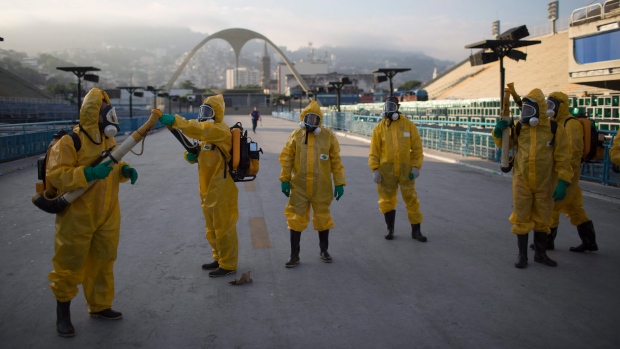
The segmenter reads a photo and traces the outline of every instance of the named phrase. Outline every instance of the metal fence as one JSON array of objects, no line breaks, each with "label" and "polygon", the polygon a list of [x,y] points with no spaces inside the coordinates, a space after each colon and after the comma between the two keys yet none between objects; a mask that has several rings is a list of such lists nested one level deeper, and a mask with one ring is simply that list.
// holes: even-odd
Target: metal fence
[{"label": "metal fence", "polygon": [[[79,121],[73,120],[36,123],[14,124],[8,124],[0,125],[0,162],[9,161],[34,155],[44,153],[52,139],[52,136],[60,130],[71,130]],[[146,122],[150,115],[139,115],[132,118],[119,118],[120,129],[123,133],[130,134],[136,130]],[[196,118],[198,113],[189,113],[187,114],[180,114],[187,118]],[[163,127],[161,123],[157,123],[155,129]]]},{"label": "metal fence", "polygon": [[[490,160],[499,163],[501,156],[501,149],[496,147],[491,134],[494,125],[484,122],[446,121],[438,120],[417,120],[408,116],[416,125],[423,143],[422,147]],[[365,115],[360,115],[349,112],[324,112],[323,126],[366,136],[371,136],[374,129],[381,117],[373,114]],[[581,179],[597,182],[608,185],[620,186],[620,174],[614,173],[611,169],[609,150],[616,135],[616,131],[600,131],[607,135],[605,145],[605,157],[601,162],[583,163],[581,167]],[[272,116],[283,119],[294,121],[300,121],[298,112],[281,112],[273,111]]]}]

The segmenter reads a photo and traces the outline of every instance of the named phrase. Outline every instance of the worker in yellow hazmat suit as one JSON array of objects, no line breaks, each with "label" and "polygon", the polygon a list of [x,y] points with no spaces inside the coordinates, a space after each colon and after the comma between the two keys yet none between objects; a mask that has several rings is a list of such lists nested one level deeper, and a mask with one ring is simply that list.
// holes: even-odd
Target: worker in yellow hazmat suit
[{"label": "worker in yellow hazmat suit", "polygon": [[225,104],[222,94],[205,98],[200,108],[198,120],[188,120],[178,115],[163,114],[159,121],[163,124],[181,130],[186,136],[199,140],[200,148],[198,155],[186,152],[183,157],[190,163],[198,163],[198,170],[199,192],[201,199],[201,204],[206,223],[206,237],[212,249],[212,256],[215,261],[203,265],[201,269],[210,270],[209,277],[219,277],[236,273],[238,254],[238,241],[236,227],[238,216],[238,190],[233,179],[228,172],[227,164],[231,157],[232,139],[230,128],[224,121]]},{"label": "worker in yellow hazmat suit", "polygon": [[399,105],[397,97],[388,97],[384,105],[383,120],[376,125],[373,131],[369,154],[368,164],[373,174],[373,180],[377,184],[379,211],[383,213],[387,227],[387,233],[384,238],[392,241],[394,234],[394,228],[398,189],[400,187],[401,194],[407,210],[408,218],[412,228],[412,238],[421,242],[426,242],[427,238],[421,234],[422,217],[415,187],[415,180],[419,177],[423,159],[422,143],[416,125],[398,111]]},{"label": "worker in yellow hazmat suit", "polygon": [[570,154],[570,163],[573,173],[572,179],[567,189],[565,199],[555,202],[550,227],[550,233],[547,237],[547,241],[546,250],[553,250],[555,249],[554,241],[557,235],[560,213],[564,213],[569,219],[571,224],[577,227],[578,233],[583,243],[576,247],[571,247],[570,251],[576,252],[593,251],[598,251],[593,223],[588,217],[583,207],[583,201],[581,189],[579,185],[580,174],[584,145],[584,131],[581,123],[569,114],[568,109],[568,96],[562,92],[552,92],[547,99],[547,108],[554,116],[554,120],[559,124],[563,126],[567,137],[567,144]]},{"label": "worker in yellow hazmat suit", "polygon": [[54,270],[49,273],[50,287],[57,301],[57,334],[64,337],[70,337],[76,334],[70,318],[70,302],[76,295],[81,283],[91,317],[110,319],[121,319],[123,314],[111,309],[114,293],[114,279],[113,268],[117,255],[117,249],[119,241],[121,216],[118,195],[119,183],[130,179],[133,185],[137,179],[137,171],[124,162],[110,165],[110,160],[91,166],[94,161],[101,160],[101,154],[117,145],[114,136],[120,129],[114,109],[107,94],[98,88],[93,88],[84,98],[80,111],[80,122],[73,130],[79,137],[81,146],[78,152],[71,136],[63,136],[52,148],[47,159],[48,163],[46,176],[54,187],[63,193],[88,186],[88,182],[97,180],[84,194],[79,197],[66,209],[56,215],[55,252],[52,262]]},{"label": "worker in yellow hazmat suit", "polygon": [[[554,205],[554,201],[562,200],[566,195],[566,189],[570,184],[573,174],[570,165],[570,153],[563,126],[554,122],[557,127],[554,135],[551,121],[547,115],[547,105],[544,95],[540,89],[534,89],[523,98],[523,103],[520,122],[521,126],[511,128],[510,148],[517,147],[515,157],[512,181],[513,203],[513,211],[509,219],[513,223],[512,232],[517,235],[518,241],[519,255],[515,267],[524,269],[527,265],[527,247],[529,231],[534,231],[535,262],[557,267],[557,263],[549,258],[546,253],[547,236],[550,232],[549,226]],[[499,119],[493,132],[493,137],[497,147],[501,148],[502,140],[501,136],[502,130],[508,127],[508,121]]]},{"label": "worker in yellow hazmat suit", "polygon": [[[332,263],[332,258],[328,252],[329,230],[335,226],[330,213],[330,206],[334,196],[338,201],[344,193],[345,180],[344,167],[341,162],[339,143],[334,133],[330,130],[321,126],[323,115],[318,104],[313,100],[300,114],[300,128],[293,131],[290,135],[279,157],[280,164],[282,168],[280,177],[282,192],[290,199],[284,210],[290,232],[291,254],[284,267],[294,268],[300,261],[299,257],[301,232],[306,228],[309,222],[310,207],[313,212],[313,228],[318,231],[319,236],[320,256],[323,262]],[[332,195],[332,176],[335,187]]]}]

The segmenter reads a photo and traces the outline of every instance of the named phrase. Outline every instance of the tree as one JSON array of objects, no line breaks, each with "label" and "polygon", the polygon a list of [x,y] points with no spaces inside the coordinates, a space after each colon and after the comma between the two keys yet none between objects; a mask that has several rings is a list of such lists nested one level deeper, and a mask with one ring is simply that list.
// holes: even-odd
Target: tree
[{"label": "tree", "polygon": [[406,82],[399,87],[398,88],[399,91],[404,91],[411,90],[415,89],[421,85],[423,83],[420,81],[415,80],[411,80]]}]

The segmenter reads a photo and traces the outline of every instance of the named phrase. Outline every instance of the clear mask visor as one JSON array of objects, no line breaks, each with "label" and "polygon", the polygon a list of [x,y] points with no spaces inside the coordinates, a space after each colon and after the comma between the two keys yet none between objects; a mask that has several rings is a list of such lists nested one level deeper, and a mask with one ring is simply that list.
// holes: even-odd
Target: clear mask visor
[{"label": "clear mask visor", "polygon": [[391,101],[386,101],[384,107],[384,112],[388,113],[392,113],[397,111],[398,109],[398,104],[395,103]]},{"label": "clear mask visor", "polygon": [[523,104],[522,110],[521,119],[528,119],[532,117],[536,117],[537,115],[537,111],[535,107],[533,105],[525,103],[526,104]]},{"label": "clear mask visor", "polygon": [[320,116],[316,114],[312,113],[311,113],[304,115],[304,123],[308,128],[313,129],[319,126],[321,121],[320,120]]},{"label": "clear mask visor", "polygon": [[546,100],[547,105],[547,109],[550,110],[556,110],[556,107],[560,105],[556,105],[556,101],[554,99],[550,98]]},{"label": "clear mask visor", "polygon": [[108,124],[118,125],[119,123],[116,112],[114,107],[113,107],[106,113],[105,117],[107,121]]},{"label": "clear mask visor", "polygon": [[208,105],[201,105],[199,111],[198,121],[202,121],[213,120],[215,116],[215,113],[212,107]]}]

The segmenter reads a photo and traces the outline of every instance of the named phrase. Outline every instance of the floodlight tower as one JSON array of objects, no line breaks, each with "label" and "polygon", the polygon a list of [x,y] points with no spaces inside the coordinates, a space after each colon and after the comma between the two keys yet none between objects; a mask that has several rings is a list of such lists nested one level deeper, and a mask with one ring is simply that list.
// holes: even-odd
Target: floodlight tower
[{"label": "floodlight tower", "polygon": [[327,83],[337,90],[337,111],[339,112],[341,111],[340,107],[341,101],[340,95],[341,97],[341,89],[346,85],[352,84],[352,83],[348,77],[343,77],[338,80],[340,81],[331,81]]},{"label": "floodlight tower", "polygon": [[377,69],[371,72],[374,73],[381,73],[385,75],[381,76],[377,76],[373,78],[375,83],[380,83],[389,80],[390,88],[389,96],[393,96],[393,86],[392,79],[397,73],[402,72],[409,71],[412,69],[408,68],[385,68],[381,69]]},{"label": "floodlight tower", "polygon": [[[500,64],[500,102],[503,96],[505,81],[505,70],[503,64],[503,58],[507,56],[515,61],[526,60],[527,53],[513,49],[542,43],[537,40],[520,40],[530,35],[527,26],[523,25],[518,27],[512,28],[497,36],[496,40],[486,40],[465,46],[465,48],[472,49],[483,49],[470,57],[470,62],[472,66],[481,65],[493,62],[499,60]],[[492,52],[485,52],[488,48]]]},{"label": "floodlight tower", "polygon": [[77,93],[78,101],[77,106],[78,104],[78,119],[79,117],[82,102],[81,99],[81,81],[83,77],[87,81],[95,82],[95,83],[99,81],[99,76],[92,74],[87,74],[87,72],[92,71],[102,71],[98,68],[92,67],[57,67],[56,69],[60,70],[74,73],[78,78],[78,89]]},{"label": "floodlight tower", "polygon": [[122,89],[128,91],[129,95],[130,103],[130,119],[131,119],[133,115],[133,111],[132,98],[135,94],[136,97],[143,97],[144,93],[142,91],[138,92],[135,92],[139,89],[144,89],[144,87],[132,86],[123,86],[121,87],[117,87],[117,89]]}]

